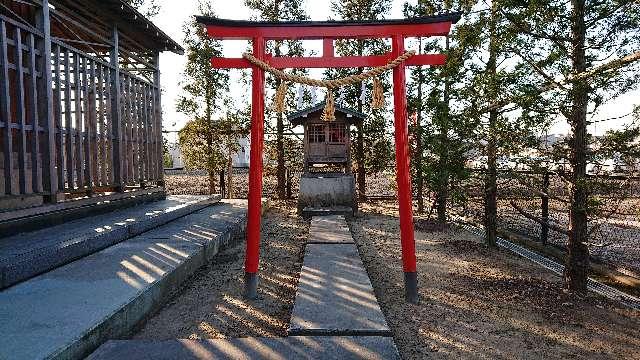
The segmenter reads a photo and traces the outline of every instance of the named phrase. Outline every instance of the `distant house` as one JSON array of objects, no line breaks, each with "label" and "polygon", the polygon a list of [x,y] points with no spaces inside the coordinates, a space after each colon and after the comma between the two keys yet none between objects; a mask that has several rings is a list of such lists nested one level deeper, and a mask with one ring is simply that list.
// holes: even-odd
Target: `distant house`
[{"label": "distant house", "polygon": [[174,168],[180,169],[184,168],[184,163],[181,151],[180,150],[179,144],[175,143],[169,143],[167,146],[169,155],[171,158],[171,167]]},{"label": "distant house", "polygon": [[248,167],[250,163],[250,145],[249,138],[243,137],[238,140],[238,145],[239,143],[240,148],[233,156],[233,167]]},{"label": "distant house", "polygon": [[[248,167],[250,162],[250,145],[248,137],[243,137],[238,140],[239,149],[232,157],[233,167]],[[185,165],[184,164],[184,160],[178,143],[168,143],[168,151],[170,156],[172,160],[172,169],[183,169]]]}]

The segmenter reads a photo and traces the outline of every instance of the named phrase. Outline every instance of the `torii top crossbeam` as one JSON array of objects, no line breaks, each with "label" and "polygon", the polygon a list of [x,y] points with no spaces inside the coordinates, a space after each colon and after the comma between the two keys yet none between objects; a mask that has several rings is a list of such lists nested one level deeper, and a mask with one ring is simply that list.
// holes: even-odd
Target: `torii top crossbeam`
[{"label": "torii top crossbeam", "polygon": [[[252,40],[254,57],[277,69],[292,68],[320,68],[375,67],[385,65],[405,52],[405,38],[413,37],[447,36],[452,26],[461,18],[459,13],[438,16],[393,20],[357,21],[327,21],[259,22],[230,20],[198,16],[197,21],[206,26],[208,34],[211,38],[223,40],[236,39]],[[398,196],[403,267],[405,274],[405,292],[407,301],[418,302],[415,247],[412,209],[412,196],[409,167],[409,154],[406,97],[406,66],[431,65],[444,65],[447,56],[439,54],[421,54],[412,57],[393,69],[394,95],[394,116]],[[257,296],[257,274],[259,262],[262,182],[262,157],[264,141],[264,89],[265,71],[243,58],[212,58],[212,67],[221,69],[238,68],[252,68],[252,110],[248,216],[245,267],[245,295],[251,299]],[[385,55],[336,57],[334,49],[334,39],[363,39],[367,38],[392,38],[391,52]],[[265,53],[266,40],[314,40],[323,39],[323,54],[319,57],[274,57]]]},{"label": "torii top crossbeam", "polygon": [[[206,25],[209,36],[216,39],[225,40],[237,39],[250,40],[260,38],[267,40],[323,40],[323,57],[275,57],[265,55],[271,66],[281,69],[286,68],[333,68],[356,67],[373,67],[385,65],[392,58],[391,54],[375,56],[363,56],[335,57],[333,39],[393,38],[399,36],[403,38],[418,37],[445,36],[449,34],[452,25],[460,19],[460,13],[439,16],[394,20],[360,21],[303,21],[281,22],[259,22],[236,20],[230,20],[207,17],[197,17],[198,22]],[[406,66],[429,65],[443,65],[446,60],[446,56],[439,54],[420,54],[412,57],[406,62]],[[240,58],[213,58],[212,65],[216,68],[250,68],[251,64],[246,59]]]}]

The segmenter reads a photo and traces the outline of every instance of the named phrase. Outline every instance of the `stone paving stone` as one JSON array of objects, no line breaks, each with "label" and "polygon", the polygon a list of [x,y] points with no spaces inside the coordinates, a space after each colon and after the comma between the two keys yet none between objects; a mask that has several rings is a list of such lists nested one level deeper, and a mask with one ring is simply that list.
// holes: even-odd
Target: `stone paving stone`
[{"label": "stone paving stone", "polygon": [[355,244],[307,244],[305,251],[303,267],[301,273],[289,330],[289,335],[390,335],[390,331],[376,298],[370,281],[359,255]]},{"label": "stone paving stone", "polygon": [[109,341],[87,358],[91,360],[118,360],[122,359],[141,360],[145,359],[154,360],[171,360],[175,359],[194,360],[220,360],[224,359],[243,360],[269,359],[273,360],[286,359],[356,359],[389,360],[400,359],[392,338],[388,337],[369,336],[365,337],[336,337],[325,336],[321,337],[254,338],[240,338],[225,340],[218,339],[208,340],[173,340],[163,341],[131,340]]},{"label": "stone paving stone", "polygon": [[226,200],[216,205],[208,207],[83,258],[11,287],[0,292],[0,359],[82,358],[106,340],[127,336],[139,321],[158,309],[180,285],[200,267],[211,260],[216,253],[233,239],[241,240],[246,224],[246,200]]},{"label": "stone paving stone", "polygon": [[352,207],[344,206],[337,206],[318,208],[320,207],[313,207],[307,206],[302,209],[301,213],[304,217],[325,216],[335,215],[352,216],[354,215],[354,210]]},{"label": "stone paving stone", "polygon": [[348,226],[343,215],[333,215],[329,216],[317,216],[312,218],[309,233],[308,243],[354,243]]}]

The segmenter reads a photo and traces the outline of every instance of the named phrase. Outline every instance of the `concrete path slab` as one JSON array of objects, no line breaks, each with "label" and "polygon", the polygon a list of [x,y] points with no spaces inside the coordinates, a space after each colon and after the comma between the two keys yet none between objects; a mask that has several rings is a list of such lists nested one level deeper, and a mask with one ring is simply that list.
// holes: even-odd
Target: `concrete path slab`
[{"label": "concrete path slab", "polygon": [[289,335],[389,335],[391,333],[376,298],[370,281],[359,255],[355,244],[308,244],[305,250],[304,261],[301,273],[289,330]]},{"label": "concrete path slab", "polygon": [[331,244],[354,243],[349,228],[343,215],[332,215],[330,216],[317,216],[312,218],[309,231],[308,243]]},{"label": "concrete path slab", "polygon": [[388,360],[401,359],[391,337],[330,337],[321,337],[254,338],[245,338],[225,340],[183,340],[153,341],[135,340],[109,341],[87,358],[91,360],[118,360],[122,359],[141,360],[172,360],[176,359],[193,360],[246,360],[269,359],[273,360],[286,359],[383,359]]},{"label": "concrete path slab", "polygon": [[238,200],[222,202],[176,220],[96,253],[4,290],[0,294],[0,359],[41,359],[45,358],[76,359],[87,355],[106,340],[127,336],[134,326],[150,313],[160,308],[171,292],[176,290],[182,282],[208,261],[233,239],[242,239],[246,221],[246,201]]},{"label": "concrete path slab", "polygon": [[165,200],[158,201],[72,221],[40,230],[20,234],[0,239],[0,290],[110,246],[213,204],[220,200],[220,196],[183,196],[170,196]]},{"label": "concrete path slab", "polygon": [[343,215],[344,216],[354,216],[354,210],[352,207],[344,206],[320,207],[314,207],[306,206],[301,211],[302,216],[307,218],[317,216]]}]

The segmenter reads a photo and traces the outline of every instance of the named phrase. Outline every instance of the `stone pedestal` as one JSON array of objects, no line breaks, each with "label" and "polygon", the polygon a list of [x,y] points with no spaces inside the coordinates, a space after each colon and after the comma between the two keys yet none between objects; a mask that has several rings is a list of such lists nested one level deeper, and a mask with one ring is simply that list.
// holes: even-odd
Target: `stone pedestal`
[{"label": "stone pedestal", "polygon": [[351,215],[357,211],[357,201],[355,189],[355,179],[351,174],[333,173],[310,173],[301,175],[298,202],[298,212],[304,215],[304,211],[312,211],[321,209],[330,211],[332,208],[339,209],[342,214],[345,208],[349,208]]}]

